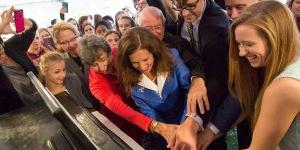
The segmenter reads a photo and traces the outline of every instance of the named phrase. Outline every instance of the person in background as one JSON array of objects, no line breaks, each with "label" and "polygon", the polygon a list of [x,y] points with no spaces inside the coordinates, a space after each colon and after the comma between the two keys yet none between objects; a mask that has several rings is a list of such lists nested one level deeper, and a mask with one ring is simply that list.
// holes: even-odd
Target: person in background
[{"label": "person in background", "polygon": [[126,16],[130,17],[130,15],[123,10],[119,11],[115,14],[115,18],[116,22],[115,25],[116,31],[117,29],[119,25],[118,26],[118,21],[121,17]]},{"label": "person in background", "polygon": [[99,21],[95,26],[95,34],[99,37],[104,37],[104,36],[108,31],[108,26],[106,22],[104,21]]},{"label": "person in background", "polygon": [[172,4],[170,0],[146,0],[148,6],[152,6],[157,8],[160,9],[164,16],[165,20],[165,28],[167,32],[177,35],[176,31],[177,27],[176,22],[177,24],[178,15],[172,8]]},{"label": "person in background", "polygon": [[83,35],[84,34],[83,27],[90,22],[88,21],[89,17],[87,16],[81,16],[79,19],[78,23],[79,25],[79,29],[80,35]]},{"label": "person in background", "polygon": [[[90,65],[89,78],[89,87],[92,93],[104,106],[99,110],[117,125],[124,131],[136,139],[140,138],[138,134],[140,133],[136,126],[146,132],[151,132],[159,134],[166,138],[167,138],[172,130],[176,128],[176,126],[171,125],[156,121],[146,116],[135,110],[135,106],[130,98],[126,97],[124,92],[119,84],[119,82],[116,76],[116,72],[114,68],[114,64],[109,45],[105,42],[103,38],[100,38],[94,35],[83,37],[80,41],[79,55],[86,64]],[[125,120],[126,120],[133,124],[128,124]],[[142,139],[138,139],[139,141]]]},{"label": "person in background", "polygon": [[52,19],[50,23],[51,23],[52,26],[56,24],[57,23],[57,19]]},{"label": "person in background", "polygon": [[38,31],[39,38],[40,42],[41,46],[40,44],[41,49],[45,52],[52,51],[56,50],[53,38],[50,32],[45,28],[39,28]]},{"label": "person in background", "polygon": [[105,21],[108,27],[108,30],[112,30],[114,27],[114,21],[112,17],[108,15],[104,16],[102,19],[102,21]]},{"label": "person in background", "polygon": [[298,17],[299,15],[300,17],[300,1],[298,0],[287,0],[287,4],[289,8],[290,8],[294,15]]},{"label": "person in background", "polygon": [[95,26],[98,22],[102,20],[102,16],[99,14],[94,14],[94,20],[93,25]]},{"label": "person in background", "polygon": [[95,31],[94,26],[89,23],[87,24],[83,27],[84,35],[88,35],[95,34]]},{"label": "person in background", "polygon": [[80,30],[78,22],[73,18],[70,18],[66,21],[72,24],[73,26],[74,24],[74,26],[78,31],[79,33]]},{"label": "person in background", "polygon": [[120,20],[117,20],[118,24],[115,25],[117,25],[116,27],[117,31],[121,33],[122,34],[129,29],[136,26],[134,20],[131,18],[127,16],[122,16],[118,19]]},{"label": "person in background", "polygon": [[239,17],[240,13],[244,11],[247,8],[253,4],[258,2],[259,1],[261,0],[224,0],[225,2],[225,8],[227,12],[227,13],[231,20],[234,20]]},{"label": "person in background", "polygon": [[[231,26],[230,35],[229,73],[229,79],[228,86],[232,94],[237,97],[241,105],[243,114],[251,117],[252,121],[253,133],[253,137],[249,149],[254,150],[277,149],[278,145],[282,149],[295,150],[300,148],[299,138],[300,140],[300,98],[300,82],[300,64],[299,53],[300,49],[299,38],[299,34],[294,17],[289,8],[279,1],[262,1],[254,4],[241,13],[240,17],[235,20]],[[272,126],[270,129],[270,122]]]},{"label": "person in background", "polygon": [[[115,15],[115,20],[119,20],[119,18],[123,16],[127,16],[125,12],[122,10],[120,11],[118,11]],[[117,22],[116,23],[117,25]]]},{"label": "person in background", "polygon": [[145,7],[149,6],[147,0],[137,0],[133,3],[136,3],[134,5],[138,13],[142,11]]},{"label": "person in background", "polygon": [[300,29],[300,0],[287,0],[287,4],[290,9],[293,13],[296,19],[296,24],[297,22],[298,29]]},{"label": "person in background", "polygon": [[41,49],[41,43],[39,38],[40,38],[38,33],[36,33],[35,37],[27,51],[27,55],[35,66],[37,66],[39,61],[40,56],[44,53],[43,49]]},{"label": "person in background", "polygon": [[115,56],[115,54],[113,50],[113,49],[117,49],[118,47],[119,41],[121,37],[121,34],[117,31],[115,31],[111,30],[113,31],[108,31],[104,36],[104,37],[106,41],[110,46],[110,47],[112,50],[112,55]]},{"label": "person in background", "polygon": [[135,8],[137,11],[135,15],[134,16],[135,21],[137,22],[139,15],[139,14],[144,8],[148,6],[148,4],[146,0],[133,0],[133,4]]}]

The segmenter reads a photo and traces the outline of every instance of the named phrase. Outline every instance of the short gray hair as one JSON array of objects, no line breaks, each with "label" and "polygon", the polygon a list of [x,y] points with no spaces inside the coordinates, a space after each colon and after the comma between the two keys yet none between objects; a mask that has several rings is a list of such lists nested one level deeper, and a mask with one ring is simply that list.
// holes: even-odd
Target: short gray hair
[{"label": "short gray hair", "polygon": [[[141,23],[141,18],[144,16],[142,15],[146,12],[147,13],[152,13],[150,14],[156,17],[161,19],[163,24],[164,25],[165,25],[166,19],[164,15],[161,10],[155,7],[151,6],[148,6],[142,10],[139,14],[138,20],[138,24],[140,27]],[[143,18],[143,19],[147,19],[145,18]]]},{"label": "short gray hair", "polygon": [[80,40],[80,46],[78,50],[79,57],[80,57],[83,62],[91,66],[92,65],[93,65],[95,61],[99,58],[100,54],[100,53],[98,52],[103,51],[106,53],[110,54],[111,50],[110,47],[104,38],[96,36],[97,35],[86,35],[88,36],[83,36]]}]

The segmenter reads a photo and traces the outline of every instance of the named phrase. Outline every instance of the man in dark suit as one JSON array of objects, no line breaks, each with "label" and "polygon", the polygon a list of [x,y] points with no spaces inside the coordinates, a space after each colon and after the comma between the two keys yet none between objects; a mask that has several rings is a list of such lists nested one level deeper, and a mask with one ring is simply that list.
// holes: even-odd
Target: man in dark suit
[{"label": "man in dark suit", "polygon": [[[207,128],[211,134],[217,134],[220,130],[213,124],[209,122],[218,105],[223,101],[224,101],[228,94],[227,85],[227,81],[228,65],[227,61],[228,57],[228,35],[229,21],[226,15],[220,7],[216,3],[211,0],[172,0],[173,8],[178,11],[181,17],[178,22],[178,35],[189,41],[192,47],[192,50],[196,55],[200,61],[201,69],[200,73],[196,76],[192,77],[191,89],[194,85],[195,93],[194,95],[189,95],[188,102],[188,112],[196,113],[197,103],[201,111],[201,115],[198,113],[201,119],[195,115],[189,116],[180,127],[176,135],[176,142],[174,144],[176,148],[181,147],[184,145],[189,146],[192,148],[196,148],[197,142],[197,130],[203,126]],[[212,143],[209,149],[226,149],[226,145],[224,141],[224,136],[218,140]],[[199,120],[200,124],[194,123]],[[209,100],[209,107],[206,105]]]}]

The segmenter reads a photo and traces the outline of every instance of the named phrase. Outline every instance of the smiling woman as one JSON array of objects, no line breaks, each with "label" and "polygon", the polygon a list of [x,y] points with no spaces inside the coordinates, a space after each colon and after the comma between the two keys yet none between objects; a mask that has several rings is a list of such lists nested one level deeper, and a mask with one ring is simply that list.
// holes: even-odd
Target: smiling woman
[{"label": "smiling woman", "polygon": [[[264,149],[276,149],[277,146],[283,149],[295,150],[300,148],[299,138],[300,116],[300,94],[294,91],[300,91],[300,64],[299,53],[300,47],[299,40],[299,33],[295,21],[294,16],[287,7],[281,3],[269,0],[271,1],[262,1],[252,5],[243,12],[233,23],[231,27],[230,40],[229,69],[229,88],[232,94],[236,96],[240,103],[242,108],[242,112],[247,115],[252,119],[253,135],[252,141],[249,149],[253,150]],[[269,127],[271,121],[272,128]]]},{"label": "smiling woman", "polygon": [[39,64],[40,70],[41,79],[42,79],[46,87],[50,90],[53,95],[56,95],[65,92],[67,92],[69,95],[76,103],[81,104],[86,108],[93,108],[89,101],[83,94],[81,88],[81,83],[79,79],[75,74],[71,73],[66,74],[66,66],[64,56],[61,54],[57,52],[47,52],[47,53],[41,56]]},{"label": "smiling woman", "polygon": [[251,66],[255,68],[265,66],[266,64],[267,55],[269,52],[269,48],[267,44],[266,43],[266,39],[258,35],[257,31],[253,26],[247,25],[241,25],[236,28],[235,32],[236,42],[238,43],[239,51],[239,56],[241,57],[245,57],[249,62]]}]

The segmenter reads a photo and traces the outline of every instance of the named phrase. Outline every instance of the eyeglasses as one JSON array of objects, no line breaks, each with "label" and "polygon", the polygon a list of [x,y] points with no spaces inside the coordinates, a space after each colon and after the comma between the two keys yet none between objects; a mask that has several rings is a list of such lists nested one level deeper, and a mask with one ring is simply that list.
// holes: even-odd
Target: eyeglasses
[{"label": "eyeglasses", "polygon": [[179,2],[176,0],[171,0],[172,2],[172,8],[177,11],[182,11],[183,9],[188,10],[194,10],[196,8],[199,1],[199,0],[196,1],[191,3],[183,4],[182,5],[182,0],[178,0],[181,2]]},{"label": "eyeglasses", "polygon": [[76,37],[78,36],[74,37],[71,39],[67,41],[60,42],[60,44],[65,46],[65,45],[73,43],[76,41],[78,37]]},{"label": "eyeglasses", "polygon": [[162,25],[158,25],[154,26],[145,26],[146,29],[150,31],[162,31]]}]

